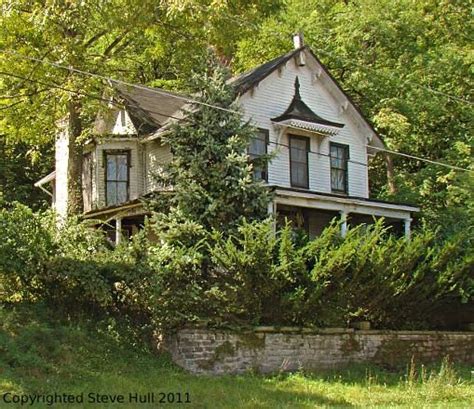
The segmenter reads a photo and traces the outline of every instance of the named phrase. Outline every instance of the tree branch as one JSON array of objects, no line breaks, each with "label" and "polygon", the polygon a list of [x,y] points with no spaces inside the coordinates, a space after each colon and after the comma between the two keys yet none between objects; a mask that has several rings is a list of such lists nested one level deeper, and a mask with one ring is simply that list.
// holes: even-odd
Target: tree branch
[{"label": "tree branch", "polygon": [[130,31],[131,30],[126,30],[126,31],[119,35],[106,49],[103,54],[104,56],[105,57],[110,56],[109,55],[112,51],[126,36]]},{"label": "tree branch", "polygon": [[84,47],[86,47],[86,48],[90,46],[95,42],[106,34],[107,34],[107,31],[105,30],[103,30],[91,37],[89,40],[84,43]]},{"label": "tree branch", "polygon": [[52,88],[46,88],[38,90],[37,90],[34,92],[29,93],[25,94],[7,95],[0,95],[0,99],[11,99],[29,97],[34,96],[43,92],[50,90]]}]

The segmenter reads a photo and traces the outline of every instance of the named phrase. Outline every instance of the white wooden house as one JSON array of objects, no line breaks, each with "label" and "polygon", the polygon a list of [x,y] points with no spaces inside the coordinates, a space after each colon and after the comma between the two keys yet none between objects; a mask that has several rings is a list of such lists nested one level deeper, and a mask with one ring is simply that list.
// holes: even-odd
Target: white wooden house
[{"label": "white wooden house", "polygon": [[[251,120],[260,131],[249,147],[250,158],[269,152],[276,152],[267,169],[255,169],[255,177],[262,178],[275,193],[273,203],[269,203],[269,212],[288,218],[314,236],[320,233],[335,216],[342,219],[342,231],[344,235],[348,223],[370,223],[377,217],[384,217],[387,222],[409,236],[412,214],[420,209],[412,205],[388,202],[369,198],[368,160],[375,152],[371,147],[384,148],[383,142],[370,124],[328,71],[308,47],[303,46],[230,80],[235,89],[246,120]],[[117,86],[117,92],[127,109],[121,110],[111,107],[107,115],[98,118],[95,131],[97,137],[86,146],[83,165],[83,188],[85,208],[85,217],[105,220],[116,229],[118,240],[123,233],[130,234],[141,224],[146,213],[139,198],[157,189],[153,176],[171,157],[170,147],[162,143],[161,136],[169,123],[182,115],[181,109],[187,101],[169,92],[150,88]],[[65,215],[67,207],[67,133],[60,133],[56,145],[56,170],[35,184],[44,189],[48,183],[53,185],[53,204],[60,215]]]}]

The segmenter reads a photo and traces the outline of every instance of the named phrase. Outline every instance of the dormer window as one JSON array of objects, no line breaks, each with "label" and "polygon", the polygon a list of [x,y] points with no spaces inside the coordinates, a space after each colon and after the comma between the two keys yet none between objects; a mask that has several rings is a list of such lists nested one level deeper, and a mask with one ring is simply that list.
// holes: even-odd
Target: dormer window
[{"label": "dormer window", "polygon": [[268,181],[267,163],[261,164],[261,157],[267,154],[268,136],[268,130],[259,129],[257,134],[251,139],[248,151],[249,158],[253,166],[253,175],[255,180]]},{"label": "dormer window", "polygon": [[109,206],[120,204],[129,201],[130,169],[130,151],[125,150],[115,151],[105,151],[105,177],[106,199],[106,205]]},{"label": "dormer window", "polygon": [[348,168],[349,150],[349,146],[335,143],[331,143],[330,146],[331,179],[331,188],[332,192],[337,193],[348,194]]}]

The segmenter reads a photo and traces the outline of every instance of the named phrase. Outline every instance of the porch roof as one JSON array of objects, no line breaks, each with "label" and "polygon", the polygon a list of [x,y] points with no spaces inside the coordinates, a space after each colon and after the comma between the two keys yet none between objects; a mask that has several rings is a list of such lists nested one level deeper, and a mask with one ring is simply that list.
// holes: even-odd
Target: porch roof
[{"label": "porch roof", "polygon": [[411,217],[411,213],[415,213],[420,211],[419,207],[412,204],[398,203],[360,197],[350,196],[345,196],[328,193],[320,192],[277,186],[272,186],[272,188],[276,194],[275,203],[326,210],[341,211],[348,213],[357,213],[376,216],[404,219]]},{"label": "porch roof", "polygon": [[53,171],[36,182],[34,184],[35,187],[39,187],[42,186],[47,183],[53,181],[56,177],[56,171]]}]

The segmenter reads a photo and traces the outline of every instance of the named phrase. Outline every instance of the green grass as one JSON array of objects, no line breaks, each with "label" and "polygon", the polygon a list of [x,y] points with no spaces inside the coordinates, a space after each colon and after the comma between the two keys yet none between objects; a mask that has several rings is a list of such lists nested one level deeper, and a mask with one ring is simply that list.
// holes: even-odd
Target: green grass
[{"label": "green grass", "polygon": [[[57,407],[123,408],[130,407],[245,408],[317,408],[321,407],[360,408],[466,408],[474,406],[474,386],[469,368],[447,366],[421,369],[414,365],[400,372],[391,372],[373,367],[368,368],[359,366],[336,372],[264,376],[250,374],[239,376],[210,377],[190,375],[176,367],[166,358],[135,347],[124,341],[120,333],[104,324],[80,321],[59,322],[48,317],[48,310],[34,308],[0,309],[0,398],[6,392],[40,394],[55,392],[76,394],[94,392],[113,394],[143,393],[154,392],[157,398],[159,392],[189,392],[191,404],[142,405],[117,404],[52,406]],[[16,407],[4,403],[0,399],[0,407]],[[52,407],[40,404],[25,407]]]}]

